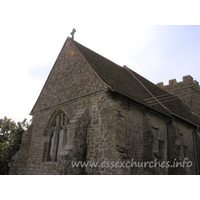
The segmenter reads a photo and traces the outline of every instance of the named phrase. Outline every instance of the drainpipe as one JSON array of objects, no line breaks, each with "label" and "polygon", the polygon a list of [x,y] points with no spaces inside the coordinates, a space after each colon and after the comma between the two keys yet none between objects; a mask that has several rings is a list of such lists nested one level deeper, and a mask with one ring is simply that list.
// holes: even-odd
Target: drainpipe
[{"label": "drainpipe", "polygon": [[[195,162],[196,166],[195,164],[196,168],[196,174],[199,175],[198,162],[197,154],[196,145],[195,133],[194,130],[192,134],[193,136],[193,142],[194,150]],[[198,128],[197,127],[197,129],[198,129]]]},{"label": "drainpipe", "polygon": [[[169,127],[171,120],[170,118],[169,121],[167,123],[167,162],[171,160],[169,160],[170,156],[170,151],[169,148],[170,150],[169,136]],[[171,169],[169,166],[168,171],[168,175],[171,175]]]}]

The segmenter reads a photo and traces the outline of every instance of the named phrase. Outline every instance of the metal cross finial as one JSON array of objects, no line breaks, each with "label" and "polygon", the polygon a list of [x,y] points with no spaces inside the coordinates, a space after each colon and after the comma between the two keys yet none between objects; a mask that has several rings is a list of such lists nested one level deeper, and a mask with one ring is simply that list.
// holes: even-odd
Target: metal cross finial
[{"label": "metal cross finial", "polygon": [[72,40],[74,40],[74,35],[76,31],[74,27],[71,33],[72,37]]}]

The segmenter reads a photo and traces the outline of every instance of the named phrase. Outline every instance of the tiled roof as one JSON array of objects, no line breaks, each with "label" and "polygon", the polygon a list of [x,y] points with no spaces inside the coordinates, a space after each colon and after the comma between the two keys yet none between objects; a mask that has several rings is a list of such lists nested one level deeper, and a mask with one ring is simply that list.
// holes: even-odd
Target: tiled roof
[{"label": "tiled roof", "polygon": [[[200,117],[192,112],[178,97],[167,92],[151,82],[146,79],[135,72],[129,69],[134,76],[141,82],[154,97],[154,98],[158,99],[159,102],[173,114],[189,121],[197,125],[200,125]],[[147,103],[154,104],[149,100],[151,99],[147,99],[146,102]]]},{"label": "tiled roof", "polygon": [[[112,90],[118,91],[134,99],[139,102],[145,104],[145,99],[147,99],[151,97],[145,89],[139,85],[137,81],[130,76],[129,72],[128,72],[122,67],[109,60],[102,56],[87,48],[80,44],[75,41],[73,41],[74,44],[80,52],[83,55],[90,65],[104,82],[108,85],[109,85]],[[166,112],[160,105],[156,104],[155,104],[151,106],[152,108],[158,110],[158,111],[166,113]]]},{"label": "tiled roof", "polygon": [[122,67],[109,60],[93,51],[85,47],[72,39],[73,43],[80,52],[85,58],[89,64],[98,75],[104,83],[105,83],[113,90],[118,91],[123,94],[130,97],[135,100],[153,109],[166,114],[173,114],[194,124],[200,125],[200,117],[192,113],[184,103],[177,97],[168,93],[143,77],[126,67]]}]

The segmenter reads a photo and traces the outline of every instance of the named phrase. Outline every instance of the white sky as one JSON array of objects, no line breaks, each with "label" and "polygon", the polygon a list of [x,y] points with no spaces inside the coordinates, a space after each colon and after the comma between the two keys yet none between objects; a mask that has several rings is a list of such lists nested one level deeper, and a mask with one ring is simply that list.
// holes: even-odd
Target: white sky
[{"label": "white sky", "polygon": [[185,1],[149,1],[145,0],[135,1],[116,1],[103,0],[99,1],[79,0],[62,1],[58,0],[54,1],[39,0],[16,0],[0,1],[0,20],[1,24],[0,41],[0,83],[1,87],[0,106],[0,118],[6,116],[16,121],[22,121],[25,117],[30,119],[29,114],[36,101],[50,71],[66,39],[70,34],[73,28],[76,28],[75,40],[120,65],[126,65],[151,81],[155,83],[163,81],[166,85],[170,79],[177,78],[177,81],[182,81],[182,76],[190,74],[198,81],[200,81],[200,76],[198,72],[198,68],[200,63],[200,26],[148,26],[146,25],[175,24],[199,24],[199,9],[198,2],[190,0],[188,5]]}]

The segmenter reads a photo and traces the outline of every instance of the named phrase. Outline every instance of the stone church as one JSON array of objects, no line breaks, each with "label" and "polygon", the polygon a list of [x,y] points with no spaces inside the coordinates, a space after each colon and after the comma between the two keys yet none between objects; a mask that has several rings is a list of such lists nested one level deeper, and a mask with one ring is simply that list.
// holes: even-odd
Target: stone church
[{"label": "stone church", "polygon": [[31,112],[32,117],[32,124],[22,138],[21,149],[13,158],[10,174],[65,175],[81,174],[90,175],[106,175],[110,174],[135,175],[151,174],[158,175],[199,174],[200,164],[200,91],[199,83],[190,76],[184,76],[182,82],[178,82],[174,79],[169,81],[169,86],[162,83],[154,84],[130,69],[126,66],[122,67],[89,49],[68,37]]}]

